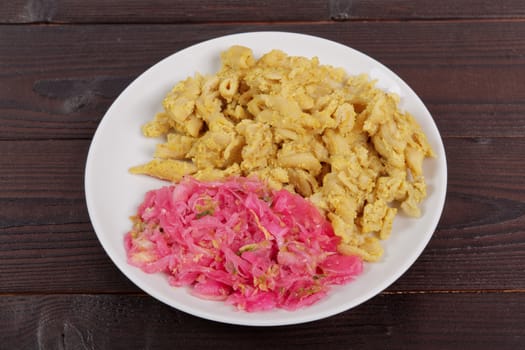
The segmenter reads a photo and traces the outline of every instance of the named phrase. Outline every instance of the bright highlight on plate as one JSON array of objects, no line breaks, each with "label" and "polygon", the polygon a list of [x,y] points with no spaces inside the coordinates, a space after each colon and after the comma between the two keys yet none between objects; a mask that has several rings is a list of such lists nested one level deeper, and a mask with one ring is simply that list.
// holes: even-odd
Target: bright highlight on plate
[{"label": "bright highlight on plate", "polygon": [[[115,264],[139,287],[157,299],[178,309],[204,318],[228,323],[250,325],[279,325],[300,323],[327,317],[352,308],[379,293],[405,272],[421,253],[431,237],[441,215],[445,197],[447,176],[445,155],[440,135],[430,114],[416,94],[396,75],[375,60],[350,48],[328,40],[299,34],[274,32],[259,32],[232,35],[210,40],[181,51],[160,62],[141,75],[120,95],[105,115],[94,137],[87,160],[85,184],[87,205],[92,222],[100,242]],[[174,288],[167,283],[167,277],[163,275],[149,275],[127,264],[123,241],[124,234],[130,230],[129,217],[135,213],[146,192],[166,184],[160,180],[129,174],[128,169],[134,165],[147,163],[154,152],[158,140],[145,138],[140,133],[140,129],[152,116],[161,111],[161,101],[176,83],[198,72],[202,74],[213,74],[220,69],[219,54],[233,45],[240,45],[252,48],[254,56],[258,57],[274,49],[280,50],[291,56],[317,57],[322,64],[341,68],[349,75],[367,74],[378,80],[377,84],[381,89],[399,94],[401,108],[413,116],[427,137],[429,145],[434,152],[435,158],[422,161],[428,197],[421,204],[421,217],[416,219],[403,215],[398,215],[393,222],[391,237],[383,243],[385,253],[379,262],[366,264],[363,273],[352,283],[334,288],[326,297],[315,304],[295,311],[275,310],[258,312],[254,314],[239,312],[224,303],[199,299],[189,293],[186,288]]]}]

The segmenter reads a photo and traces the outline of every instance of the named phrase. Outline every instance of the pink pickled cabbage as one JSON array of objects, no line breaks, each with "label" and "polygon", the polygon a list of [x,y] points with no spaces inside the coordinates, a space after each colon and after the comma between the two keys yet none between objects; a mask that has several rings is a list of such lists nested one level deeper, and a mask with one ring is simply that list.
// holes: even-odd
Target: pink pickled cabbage
[{"label": "pink pickled cabbage", "polygon": [[341,255],[336,251],[340,238],[334,235],[331,225],[309,201],[285,190],[271,191],[257,179],[235,178],[222,182],[200,182],[189,178],[176,185],[168,186],[148,192],[135,217],[133,229],[125,236],[125,244],[129,263],[148,273],[163,272],[169,274],[169,283],[174,286],[190,286],[193,294],[203,298],[224,301],[249,312],[277,308],[292,310],[313,304],[327,294],[330,285],[341,285],[351,280],[362,271],[362,260],[358,257]]}]

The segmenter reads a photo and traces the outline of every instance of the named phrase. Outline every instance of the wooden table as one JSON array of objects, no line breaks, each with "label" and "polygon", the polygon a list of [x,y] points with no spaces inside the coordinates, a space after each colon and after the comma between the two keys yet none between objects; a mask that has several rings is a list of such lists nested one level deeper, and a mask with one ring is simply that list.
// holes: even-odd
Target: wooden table
[{"label": "wooden table", "polygon": [[[392,0],[268,1],[141,1],[7,0],[0,10],[0,349],[110,349],[207,348],[442,349],[525,349],[525,2],[520,0],[412,1]],[[448,158],[449,182],[445,211],[429,246],[406,274],[381,294],[352,310],[315,322],[291,326],[262,328],[233,326],[200,319],[168,307],[143,293],[118,271],[100,246],[89,220],[84,197],[83,176],[88,147],[96,128],[108,107],[129,82],[157,61],[192,44],[225,34],[263,30],[284,30],[315,35],[341,42],[376,58],[397,72],[425,101],[442,134]]]}]

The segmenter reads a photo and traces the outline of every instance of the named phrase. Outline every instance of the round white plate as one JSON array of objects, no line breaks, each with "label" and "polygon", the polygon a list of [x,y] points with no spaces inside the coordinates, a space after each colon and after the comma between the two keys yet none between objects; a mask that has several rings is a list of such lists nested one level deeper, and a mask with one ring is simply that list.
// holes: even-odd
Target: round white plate
[{"label": "round white plate", "polygon": [[[85,175],[85,188],[87,204],[92,224],[103,247],[112,260],[123,273],[140,288],[155,298],[179,310],[207,319],[234,324],[266,326],[293,324],[321,319],[351,309],[378,294],[402,275],[416,260],[432,236],[441,215],[446,194],[447,174],[445,152],[439,132],[429,112],[413,90],[394,73],[370,57],[346,46],[321,38],[300,34],[280,32],[254,32],[226,36],[203,42],[173,54],[150,68],[129,85],[114,102],[102,120],[92,141],[87,160]],[[274,49],[280,49],[288,54],[309,57],[318,56],[321,63],[343,68],[350,74],[367,73],[378,82],[378,87],[400,94],[402,108],[412,113],[422,127],[437,156],[424,162],[424,172],[428,185],[428,196],[422,205],[422,218],[414,219],[400,215],[396,217],[391,237],[384,243],[385,253],[381,262],[365,264],[364,273],[347,285],[334,288],[328,296],[316,304],[293,312],[280,310],[251,313],[236,310],[231,306],[221,302],[203,300],[193,296],[184,288],[172,288],[163,274],[147,274],[137,268],[127,264],[123,236],[131,228],[130,216],[134,215],[147,190],[160,187],[167,183],[143,176],[131,175],[127,170],[132,166],[149,161],[158,140],[142,137],[141,126],[162,109],[161,101],[175,83],[197,73],[215,73],[220,67],[220,53],[232,45],[242,45],[252,48],[256,57]]]}]

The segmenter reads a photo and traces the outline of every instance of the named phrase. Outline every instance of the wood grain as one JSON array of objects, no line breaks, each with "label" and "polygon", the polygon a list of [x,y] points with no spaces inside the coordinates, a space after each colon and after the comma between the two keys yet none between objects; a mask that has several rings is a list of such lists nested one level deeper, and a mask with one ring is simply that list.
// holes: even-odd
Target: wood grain
[{"label": "wood grain", "polygon": [[525,340],[525,312],[522,306],[525,301],[525,293],[472,293],[458,294],[442,294],[380,295],[350,311],[319,321],[300,325],[262,328],[227,325],[199,319],[166,306],[149,297],[112,295],[0,296],[0,326],[3,336],[2,348],[9,349],[129,349],[131,344],[137,349],[175,348],[194,349],[214,349],[223,347],[230,349],[266,349],[270,348],[289,349],[423,349],[459,349],[470,348],[483,350],[520,348]]},{"label": "wood grain", "polygon": [[173,1],[165,0],[142,1],[138,0],[116,1],[109,1],[100,0],[87,2],[75,0],[16,0],[10,2],[0,10],[0,22],[9,23],[172,23],[205,22],[236,22],[259,21],[290,21],[327,20],[329,16],[329,2],[309,0],[298,0],[286,1],[270,0],[262,2],[252,1],[229,0],[217,2],[184,0]]},{"label": "wood grain", "polygon": [[420,0],[416,1],[402,0],[330,0],[330,10],[331,18],[337,20],[389,19],[393,20],[434,19],[449,19],[496,18],[521,18],[525,16],[525,7],[523,2],[513,0],[497,2],[482,0],[444,1]]},{"label": "wood grain", "polygon": [[0,139],[50,139],[91,138],[98,123],[111,103],[130,82],[150,66],[176,51],[203,40],[229,33],[259,30],[283,30],[313,34],[346,44],[375,57],[399,74],[418,94],[428,106],[444,136],[491,137],[505,136],[514,137],[525,135],[525,92],[522,85],[525,80],[525,22],[507,21],[491,23],[477,22],[404,22],[396,23],[382,22],[366,23],[296,24],[255,25],[251,24],[225,25],[92,25],[66,26],[0,26],[0,58]]},{"label": "wood grain", "polygon": [[[90,225],[84,200],[83,173],[89,140],[43,140],[39,141],[0,141],[0,173],[0,293],[69,291],[80,292],[138,292],[105,256]],[[485,290],[525,290],[525,167],[523,161],[525,138],[512,137],[494,138],[453,138],[444,139],[448,156],[449,186],[445,210],[437,231],[426,250],[416,263],[390,290],[402,291]]]},{"label": "wood grain", "polygon": [[416,1],[402,0],[331,0],[327,1],[299,0],[286,1],[270,0],[262,2],[231,0],[217,2],[182,0],[175,2],[167,0],[155,0],[146,2],[138,0],[112,1],[95,0],[90,2],[75,0],[12,0],[0,7],[0,23],[175,23],[222,22],[287,21],[301,21],[391,20],[466,19],[525,18],[525,4],[519,0],[490,1],[486,0],[442,1],[420,0]]},{"label": "wood grain", "polygon": [[[0,349],[201,349],[221,347],[231,349],[525,349],[525,159],[525,2],[521,0],[410,1],[406,0],[252,1],[144,0],[10,0],[0,5]],[[89,221],[84,195],[83,173],[89,143],[106,110],[124,88],[143,71],[166,56],[201,41],[227,34],[265,30],[290,31],[320,36],[353,47],[379,60],[405,80],[425,102],[443,136],[448,160],[449,184],[444,212],[434,236],[415,264],[396,282],[379,295],[352,310],[317,322],[285,327],[252,328],[227,325],[203,320],[173,309],[144,294],[119,271],[104,252]]]},{"label": "wood grain", "polygon": [[89,223],[71,223],[67,224],[37,224],[20,226],[1,230],[0,241],[1,246],[0,259],[2,266],[0,274],[0,292],[7,293],[105,293],[121,292],[122,293],[141,293],[112,263],[102,248]]}]

